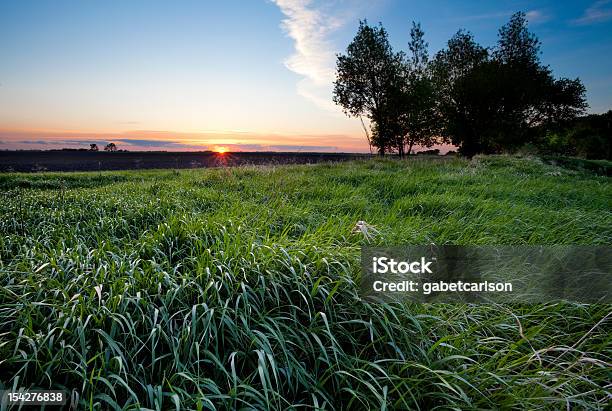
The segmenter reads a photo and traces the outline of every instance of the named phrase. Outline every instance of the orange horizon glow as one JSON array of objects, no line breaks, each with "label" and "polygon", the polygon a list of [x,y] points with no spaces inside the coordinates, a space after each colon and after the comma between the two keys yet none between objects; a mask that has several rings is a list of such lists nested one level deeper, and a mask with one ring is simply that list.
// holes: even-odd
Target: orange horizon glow
[{"label": "orange horizon glow", "polygon": [[244,131],[219,131],[181,132],[166,130],[152,130],[148,129],[105,132],[85,130],[81,131],[74,129],[66,130],[35,128],[4,127],[0,124],[0,150],[31,149],[88,148],[90,143],[106,144],[113,141],[120,149],[142,151],[203,151],[208,150],[216,152],[257,151],[305,151],[346,152],[368,152],[367,142],[363,136],[351,134],[311,134],[272,132],[267,133]]},{"label": "orange horizon glow", "polygon": [[[0,150],[41,150],[71,148],[89,148],[90,143],[97,143],[99,147],[112,142],[120,149],[131,151],[204,151],[209,150],[219,154],[234,152],[252,152],[256,151],[275,152],[326,152],[367,153],[371,151],[363,134],[310,134],[271,132],[266,133],[243,131],[206,131],[189,133],[164,130],[130,130],[110,132],[47,129],[29,128],[13,128],[0,126]],[[440,149],[442,153],[457,149],[450,145],[442,144],[432,147]]]},{"label": "orange horizon glow", "polygon": [[216,146],[211,150],[218,154],[224,154],[228,152],[229,151],[228,147],[222,146]]}]

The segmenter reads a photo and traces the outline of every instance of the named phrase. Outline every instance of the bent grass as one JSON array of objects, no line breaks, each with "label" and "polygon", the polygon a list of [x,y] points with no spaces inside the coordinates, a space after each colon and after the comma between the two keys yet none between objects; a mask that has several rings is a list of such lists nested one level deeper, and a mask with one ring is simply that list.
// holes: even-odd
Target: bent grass
[{"label": "bent grass", "polygon": [[483,156],[472,161],[381,160],[335,164],[174,171],[14,174],[0,175],[0,380],[3,388],[65,388],[84,409],[501,409],[607,408],[610,400],[610,305],[555,303],[525,306],[373,304],[358,297],[359,249],[361,245],[447,244],[611,244],[610,178],[558,168],[532,159]]}]

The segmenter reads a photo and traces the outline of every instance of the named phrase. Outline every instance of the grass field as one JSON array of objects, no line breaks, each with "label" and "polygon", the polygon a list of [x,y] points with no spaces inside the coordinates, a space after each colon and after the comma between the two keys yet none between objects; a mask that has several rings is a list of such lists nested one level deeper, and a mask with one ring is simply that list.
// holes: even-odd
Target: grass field
[{"label": "grass field", "polygon": [[[533,158],[477,157],[472,160],[375,160],[333,164],[168,171],[12,174],[0,174],[0,381],[7,387],[65,388],[87,409],[291,409],[605,409],[611,401],[612,306],[557,303],[525,306],[381,304],[364,302],[357,295],[360,247],[369,241],[376,245],[427,244],[612,244],[611,178],[546,164]],[[359,219],[375,226],[379,233],[370,239],[351,231]]]}]

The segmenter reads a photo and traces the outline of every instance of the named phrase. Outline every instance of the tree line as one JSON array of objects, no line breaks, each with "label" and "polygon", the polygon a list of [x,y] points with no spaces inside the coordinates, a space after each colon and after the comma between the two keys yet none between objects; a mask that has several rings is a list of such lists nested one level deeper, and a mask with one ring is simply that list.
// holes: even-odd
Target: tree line
[{"label": "tree line", "polygon": [[[113,144],[112,142],[104,146],[104,151],[113,152],[117,151],[117,147],[114,142]],[[93,143],[89,145],[91,146],[90,147],[89,151],[99,151],[99,148],[97,144]]]},{"label": "tree line", "polygon": [[[344,53],[337,56],[336,80],[334,84],[334,102],[342,107],[346,114],[361,119],[371,149],[375,148],[381,156],[392,151],[402,156],[410,153],[415,146],[430,147],[437,143],[451,143],[458,147],[461,154],[468,156],[513,151],[530,144],[553,151],[565,143],[566,148],[585,136],[568,130],[576,127],[588,107],[585,96],[586,90],[580,79],[555,78],[551,68],[541,62],[541,41],[529,30],[525,13],[519,12],[511,16],[509,21],[499,29],[497,44],[490,48],[479,45],[470,31],[460,30],[448,41],[445,48],[430,56],[421,24],[413,22],[406,51],[395,51],[389,41],[387,32],[382,25],[372,26],[365,21],[361,21],[356,35]],[[367,127],[364,118],[370,121]]]}]

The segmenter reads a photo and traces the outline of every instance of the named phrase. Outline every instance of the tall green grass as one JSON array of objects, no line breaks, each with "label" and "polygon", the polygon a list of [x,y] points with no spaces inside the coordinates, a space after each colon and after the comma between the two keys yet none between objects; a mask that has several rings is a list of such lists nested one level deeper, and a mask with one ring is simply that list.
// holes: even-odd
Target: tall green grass
[{"label": "tall green grass", "polygon": [[[449,244],[612,244],[611,189],[609,177],[568,170],[527,158],[481,157],[471,160],[376,160],[337,164],[174,171],[8,174],[0,175],[0,380],[3,388],[26,387],[66,389],[83,409],[510,409],[606,409],[611,399],[611,306],[556,303],[529,306],[376,304],[358,298],[359,252],[361,245]],[[352,228],[363,219],[379,232],[368,239]]]}]

